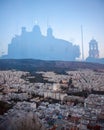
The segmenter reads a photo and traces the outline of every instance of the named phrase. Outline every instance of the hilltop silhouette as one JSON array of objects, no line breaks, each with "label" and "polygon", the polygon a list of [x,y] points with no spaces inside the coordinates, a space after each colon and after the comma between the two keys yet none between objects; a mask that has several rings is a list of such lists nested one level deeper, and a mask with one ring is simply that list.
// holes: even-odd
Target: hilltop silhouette
[{"label": "hilltop silhouette", "polygon": [[26,59],[0,59],[0,70],[14,70],[12,69],[16,70],[27,71],[31,72],[36,71],[36,72],[39,71],[54,71],[56,73],[62,73],[66,71],[69,71],[81,69],[90,69],[98,71],[100,71],[104,70],[104,64],[94,63],[86,62],[66,61],[46,61],[42,60]]},{"label": "hilltop silhouette", "polygon": [[47,36],[42,35],[40,28],[38,25],[35,25],[32,30],[31,32],[28,32],[25,27],[22,27],[21,35],[17,35],[13,38],[12,38],[11,42],[8,46],[8,54],[2,57],[2,58],[11,59],[24,59],[24,58],[29,59],[33,59],[50,60],[60,60],[73,61],[80,56],[80,50],[78,45],[73,45],[72,43],[65,40],[60,39],[56,38],[53,36],[53,32],[52,28],[48,28],[47,31]]}]

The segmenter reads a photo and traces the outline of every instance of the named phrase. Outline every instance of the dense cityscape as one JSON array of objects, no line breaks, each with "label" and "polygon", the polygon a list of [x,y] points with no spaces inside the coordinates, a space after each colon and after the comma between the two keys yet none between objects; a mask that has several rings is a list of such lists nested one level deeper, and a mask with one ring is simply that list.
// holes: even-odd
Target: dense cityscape
[{"label": "dense cityscape", "polygon": [[[47,36],[42,36],[39,25],[34,25],[32,32],[27,32],[25,28],[22,28],[21,36],[16,36],[12,39],[10,44],[8,46],[8,54],[1,57],[0,62],[0,130],[104,130],[104,67],[104,58],[100,59],[99,56],[98,42],[93,38],[89,43],[89,55],[84,62],[84,57],[83,46],[82,49],[82,60],[78,62],[76,60],[80,55],[80,50],[79,46],[67,41],[62,39],[58,39],[53,36],[53,32],[51,28],[47,28]],[[91,62],[98,62],[96,63],[89,63]]]},{"label": "dense cityscape", "polygon": [[104,0],[0,0],[0,130],[104,130]]},{"label": "dense cityscape", "polygon": [[[74,71],[68,71],[64,74],[59,74],[52,71],[36,71],[37,77],[30,73],[31,72],[11,70],[0,71],[0,126],[0,130],[28,130],[26,129],[33,130],[104,130],[104,74],[104,70],[96,71],[88,69],[81,69]],[[39,83],[38,78],[41,79]]]}]

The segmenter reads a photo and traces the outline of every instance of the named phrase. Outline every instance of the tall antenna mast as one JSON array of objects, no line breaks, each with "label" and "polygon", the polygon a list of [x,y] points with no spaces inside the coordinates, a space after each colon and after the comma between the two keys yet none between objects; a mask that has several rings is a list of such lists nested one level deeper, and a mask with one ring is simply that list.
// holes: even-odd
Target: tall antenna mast
[{"label": "tall antenna mast", "polygon": [[83,28],[81,24],[81,36],[82,48],[82,62],[84,59],[84,52],[83,39]]},{"label": "tall antenna mast", "polygon": [[47,18],[47,28],[51,27],[50,26],[50,20],[48,16]]},{"label": "tall antenna mast", "polygon": [[49,20],[47,16],[47,29],[49,26]]}]

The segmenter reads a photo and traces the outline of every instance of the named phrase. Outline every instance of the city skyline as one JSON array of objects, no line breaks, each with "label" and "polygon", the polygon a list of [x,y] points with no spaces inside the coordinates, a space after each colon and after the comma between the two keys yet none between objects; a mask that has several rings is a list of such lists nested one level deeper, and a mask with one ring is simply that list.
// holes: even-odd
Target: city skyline
[{"label": "city skyline", "polygon": [[46,36],[46,31],[48,26],[52,27],[54,36],[58,38],[64,39],[75,44],[79,45],[81,51],[81,25],[83,25],[83,36],[84,50],[84,54],[85,58],[88,57],[89,45],[90,40],[93,38],[98,42],[100,57],[104,57],[104,40],[103,36],[104,32],[103,26],[104,28],[104,13],[103,15],[104,9],[104,1],[102,0],[85,0],[87,1],[79,0],[80,1],[74,0],[60,0],[54,1],[56,0],[29,0],[21,0],[23,1],[17,0],[1,0],[0,3],[1,12],[0,13],[0,20],[1,18],[0,26],[1,30],[0,31],[1,36],[0,39],[0,51],[6,53],[7,53],[7,48],[12,39],[15,35],[20,35],[21,33],[21,27],[24,26],[27,28],[27,31],[31,31],[35,23],[36,25],[36,21],[41,28],[42,34]]}]

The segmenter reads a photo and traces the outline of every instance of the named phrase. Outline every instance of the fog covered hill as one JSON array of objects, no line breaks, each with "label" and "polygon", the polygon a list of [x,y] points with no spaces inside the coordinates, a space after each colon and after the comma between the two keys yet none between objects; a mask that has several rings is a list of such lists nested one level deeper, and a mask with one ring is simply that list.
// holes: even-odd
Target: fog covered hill
[{"label": "fog covered hill", "polygon": [[0,70],[4,70],[13,69],[27,71],[53,71],[57,72],[62,73],[66,70],[70,70],[85,69],[99,70],[104,69],[104,65],[102,64],[95,63],[81,62],[72,62],[68,61],[70,62],[66,61],[67,62],[63,61],[44,61],[40,60],[26,59],[0,59]]},{"label": "fog covered hill", "polygon": [[25,27],[22,28],[21,35],[17,35],[13,38],[12,38],[11,42],[8,46],[8,54],[3,56],[2,57],[2,58],[15,59],[33,59],[50,60],[59,60],[70,61],[74,60],[80,56],[80,50],[78,45],[73,45],[72,43],[65,40],[56,38],[53,36],[53,32],[52,28],[48,28],[47,30],[47,34],[46,36],[42,35],[40,28],[38,25],[35,25],[32,30],[31,32],[28,32]]}]

